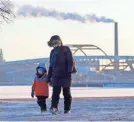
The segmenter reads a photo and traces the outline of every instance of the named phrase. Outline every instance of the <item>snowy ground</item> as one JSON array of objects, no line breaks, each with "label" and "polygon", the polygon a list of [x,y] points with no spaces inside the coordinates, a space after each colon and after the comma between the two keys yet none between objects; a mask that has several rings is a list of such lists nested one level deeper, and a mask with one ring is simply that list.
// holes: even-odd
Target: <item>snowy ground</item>
[{"label": "snowy ground", "polygon": [[[14,101],[6,100],[7,101],[1,100],[0,103],[0,121],[41,121],[45,120],[50,121],[81,121],[95,120],[98,121],[107,121],[109,120],[114,121],[112,120],[121,121],[119,120],[126,121],[134,121],[134,98],[84,98],[78,99],[80,98],[74,98],[72,104],[72,114],[70,115],[64,115],[63,112],[63,99],[60,100],[60,102],[59,107],[62,113],[58,115],[52,115],[49,111],[43,114],[42,115],[38,107],[35,100],[23,100],[19,101],[13,100]],[[48,107],[50,107],[50,99],[48,99],[47,102]]]},{"label": "snowy ground", "polygon": [[[42,115],[37,104],[36,103],[36,98],[32,99],[30,98],[31,86],[1,86],[0,89],[0,121],[41,121],[45,120],[50,121],[80,121],[78,120],[85,121],[91,120],[102,121],[112,120],[118,121],[122,120],[123,121],[134,121],[134,89],[132,88],[72,88],[72,94],[73,98],[72,105],[72,114],[70,115],[64,115],[63,112],[63,104],[64,106],[63,96],[61,95],[59,106],[61,113],[60,115],[52,115],[49,111],[43,114]],[[51,99],[50,98],[47,101],[47,105],[49,109],[51,101]],[[51,97],[51,87],[50,89],[50,95]]]}]

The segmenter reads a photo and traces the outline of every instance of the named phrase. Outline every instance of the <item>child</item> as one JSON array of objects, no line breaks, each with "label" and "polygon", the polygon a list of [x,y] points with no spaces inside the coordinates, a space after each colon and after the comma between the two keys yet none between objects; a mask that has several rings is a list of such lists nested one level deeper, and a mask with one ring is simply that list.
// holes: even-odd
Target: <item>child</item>
[{"label": "child", "polygon": [[45,112],[47,110],[46,101],[47,97],[48,99],[49,93],[49,89],[47,79],[47,72],[44,64],[39,64],[36,69],[36,77],[35,75],[34,81],[32,87],[31,97],[34,97],[34,93],[35,94],[37,98],[37,102],[40,107],[41,111],[41,112]]}]

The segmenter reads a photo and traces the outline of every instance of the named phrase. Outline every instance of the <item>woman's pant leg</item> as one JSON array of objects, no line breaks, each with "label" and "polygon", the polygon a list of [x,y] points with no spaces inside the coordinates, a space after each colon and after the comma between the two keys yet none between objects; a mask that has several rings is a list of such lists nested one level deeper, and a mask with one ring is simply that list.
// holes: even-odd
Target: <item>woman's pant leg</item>
[{"label": "woman's pant leg", "polygon": [[52,98],[51,107],[53,108],[57,108],[58,110],[58,105],[60,97],[61,89],[62,88],[58,86],[54,86],[53,89]]},{"label": "woman's pant leg", "polygon": [[64,110],[71,110],[72,97],[71,94],[70,87],[65,87],[64,89],[63,87],[63,91],[64,101]]}]

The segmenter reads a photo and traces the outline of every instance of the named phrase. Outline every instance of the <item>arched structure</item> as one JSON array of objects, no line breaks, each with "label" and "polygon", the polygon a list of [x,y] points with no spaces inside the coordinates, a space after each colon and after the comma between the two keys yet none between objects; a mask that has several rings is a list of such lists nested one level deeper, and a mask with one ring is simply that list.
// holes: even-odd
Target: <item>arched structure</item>
[{"label": "arched structure", "polygon": [[[97,46],[92,44],[68,44],[65,46],[69,46],[74,56],[77,52],[77,51],[81,51],[84,55],[84,56],[88,57],[88,55],[83,51],[86,50],[90,50],[88,51],[93,50],[99,50],[100,51],[104,54],[105,58],[106,56],[108,60],[108,56],[104,50]],[[108,65],[111,64],[113,64],[113,61],[109,58],[110,63],[109,64],[105,66],[104,67],[110,66]]]},{"label": "arched structure", "polygon": [[[129,66],[129,68],[132,72],[134,69],[133,65],[134,63],[133,56],[111,56],[107,55],[107,54],[104,50],[97,46],[92,44],[68,44],[65,46],[69,46],[72,51],[72,52],[74,56],[77,52],[78,51],[82,52],[84,56],[83,57],[81,56],[75,56],[75,59],[79,59],[80,60],[85,59],[83,60],[87,59],[86,60],[88,59],[95,60],[95,59],[100,60],[109,60],[109,63],[105,64],[101,64],[98,66],[102,68],[98,68],[101,70],[99,71],[103,71],[108,68],[115,69],[117,73],[119,71],[123,71],[126,70]],[[87,50],[97,50],[101,51],[104,55],[105,56],[88,56],[84,51]],[[115,64],[118,59],[118,67],[114,67],[116,66]],[[118,71],[117,70],[118,68]]]},{"label": "arched structure", "polygon": [[74,50],[73,54],[74,56],[77,51],[81,51],[84,55],[84,56],[88,56],[87,55],[84,51],[85,50],[99,50],[106,56],[108,56],[104,50],[103,50],[99,47],[95,45],[89,44],[68,44],[66,45],[70,47],[73,52]]}]

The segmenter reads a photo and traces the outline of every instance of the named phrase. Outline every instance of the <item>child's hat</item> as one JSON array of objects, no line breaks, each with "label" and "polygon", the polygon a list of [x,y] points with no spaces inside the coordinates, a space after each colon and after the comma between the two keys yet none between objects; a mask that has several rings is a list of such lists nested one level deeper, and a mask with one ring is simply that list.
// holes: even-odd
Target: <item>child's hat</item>
[{"label": "child's hat", "polygon": [[46,69],[42,67],[41,67],[37,69],[38,73],[41,74],[46,73]]},{"label": "child's hat", "polygon": [[39,63],[36,68],[37,71],[38,69],[42,71],[43,72],[47,72],[45,65],[45,63]]}]

